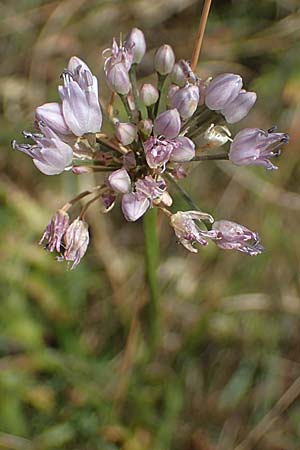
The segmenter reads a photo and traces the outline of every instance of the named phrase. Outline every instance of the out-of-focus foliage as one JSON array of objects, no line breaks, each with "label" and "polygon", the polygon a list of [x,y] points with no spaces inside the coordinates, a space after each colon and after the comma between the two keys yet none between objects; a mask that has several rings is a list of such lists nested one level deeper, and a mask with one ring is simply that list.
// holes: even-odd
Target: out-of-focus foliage
[{"label": "out-of-focus foliage", "polygon": [[[229,218],[260,232],[267,252],[257,258],[221,251],[212,245],[201,249],[198,255],[189,255],[179,246],[163,218],[160,223],[161,255],[159,274],[161,290],[159,346],[150,356],[145,343],[145,292],[142,225],[126,223],[117,208],[108,216],[103,216],[96,207],[90,212],[92,243],[85,258],[76,271],[71,272],[36,245],[43,230],[53,212],[79,190],[94,183],[87,174],[75,179],[68,173],[58,177],[46,177],[39,173],[28,158],[10,150],[10,139],[19,137],[22,129],[30,129],[35,107],[46,101],[56,101],[60,74],[72,54],[83,57],[103,81],[101,52],[110,45],[111,38],[135,25],[144,29],[149,47],[140,76],[150,80],[153,49],[164,42],[173,45],[178,58],[190,59],[202,4],[193,0],[137,0],[133,1],[69,0],[54,1],[28,0],[11,0],[1,3],[0,34],[0,145],[0,232],[0,449],[28,450],[76,449],[81,450],[231,450],[244,441],[239,450],[298,450],[300,440],[300,405],[298,397],[300,369],[300,243],[299,230],[300,208],[299,168],[300,116],[300,61],[299,57],[300,13],[298,0],[238,0],[214,1],[198,69],[201,77],[229,71],[243,74],[247,88],[258,91],[258,103],[248,118],[233,128],[233,132],[245,126],[268,128],[275,124],[291,135],[291,142],[280,159],[278,172],[266,173],[262,168],[235,169],[227,162],[221,164],[207,163],[195,166],[192,177],[183,184],[202,208],[218,218]],[[102,82],[102,94],[106,99],[109,93]],[[186,206],[180,198],[175,198],[179,208]],[[292,392],[288,389],[296,381]]]}]

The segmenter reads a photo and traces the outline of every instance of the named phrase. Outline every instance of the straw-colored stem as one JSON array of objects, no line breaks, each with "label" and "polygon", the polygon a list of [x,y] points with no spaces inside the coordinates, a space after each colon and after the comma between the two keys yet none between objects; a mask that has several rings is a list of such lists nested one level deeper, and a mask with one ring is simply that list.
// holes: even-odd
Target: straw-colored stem
[{"label": "straw-colored stem", "polygon": [[195,70],[198,62],[201,49],[205,30],[208,17],[212,0],[205,0],[199,25],[197,36],[196,44],[193,51],[192,58],[191,67],[193,71]]}]

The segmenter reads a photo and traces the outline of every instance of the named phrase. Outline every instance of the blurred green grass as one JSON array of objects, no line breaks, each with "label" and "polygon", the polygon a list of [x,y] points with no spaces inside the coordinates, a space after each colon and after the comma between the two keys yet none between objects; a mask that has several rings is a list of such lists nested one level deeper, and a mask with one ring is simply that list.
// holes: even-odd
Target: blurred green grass
[{"label": "blurred green grass", "polygon": [[[0,449],[153,450],[230,450],[235,448],[262,419],[300,375],[299,194],[299,162],[300,66],[299,53],[300,13],[297,0],[250,0],[214,2],[198,70],[202,77],[225,71],[241,72],[248,88],[258,92],[256,109],[232,131],[248,126],[268,128],[274,124],[291,135],[291,142],[280,159],[277,173],[269,173],[253,168],[235,170],[225,164],[204,163],[194,168],[191,178],[183,183],[203,209],[220,218],[230,218],[259,231],[266,249],[265,254],[257,258],[217,250],[214,246],[201,249],[198,255],[189,255],[177,245],[171,231],[163,220],[159,223],[161,248],[159,275],[161,290],[160,342],[155,356],[149,361],[144,340],[144,324],[138,312],[145,299],[143,226],[125,222],[118,208],[103,217],[96,207],[90,214],[92,242],[86,257],[75,272],[71,272],[36,245],[52,213],[72,195],[93,183],[89,176],[74,178],[68,172],[59,177],[46,177],[36,171],[30,160],[10,149],[10,139],[20,138],[20,131],[31,127],[35,107],[44,102],[56,100],[59,75],[72,54],[83,57],[103,81],[101,51],[110,45],[111,38],[135,25],[144,29],[149,45],[149,53],[139,74],[147,79],[151,74],[151,56],[155,47],[165,42],[173,45],[178,58],[190,58],[202,3],[191,0],[162,2],[64,0],[60,1],[20,0],[1,3],[0,134],[0,265]],[[259,443],[252,442],[244,449],[273,450],[298,450],[300,439],[300,407],[298,399],[277,416],[277,423],[266,432]],[[108,92],[102,82],[102,95],[107,99]],[[186,206],[173,193],[178,207]]]}]

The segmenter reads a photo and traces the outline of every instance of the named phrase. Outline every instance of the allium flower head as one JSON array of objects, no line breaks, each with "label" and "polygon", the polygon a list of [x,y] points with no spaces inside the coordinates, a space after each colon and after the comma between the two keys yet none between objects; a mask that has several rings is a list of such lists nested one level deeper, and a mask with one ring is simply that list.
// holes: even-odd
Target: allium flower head
[{"label": "allium flower head", "polygon": [[62,108],[65,121],[72,132],[77,136],[81,136],[86,133],[95,133],[100,131],[102,123],[102,114],[98,98],[98,83],[97,79],[91,72],[87,65],[77,57],[72,57],[69,62],[68,69],[64,71],[63,76],[64,86],[59,86],[59,91],[62,101]]},{"label": "allium flower head", "polygon": [[263,252],[264,248],[260,243],[260,239],[258,234],[249,230],[249,229],[244,226],[234,222],[226,220],[215,221],[212,227],[213,230],[217,232],[217,237],[216,241],[217,246],[223,249],[236,250],[247,254],[251,256],[255,256]]},{"label": "allium flower head", "polygon": [[198,243],[202,245],[207,245],[207,238],[215,239],[217,236],[217,232],[213,230],[207,231],[202,230],[198,225],[197,222],[201,222],[203,220],[208,221],[212,223],[214,219],[209,214],[203,213],[199,211],[178,211],[178,212],[170,216],[170,222],[180,243],[188,250],[193,253],[197,253],[198,251],[194,246],[194,244]]},{"label": "allium flower head", "polygon": [[233,140],[230,149],[229,158],[235,165],[257,165],[265,167],[266,169],[273,170],[278,168],[268,159],[280,155],[280,148],[289,141],[288,134],[274,132],[272,128],[266,132],[257,128],[246,128],[238,133]]}]

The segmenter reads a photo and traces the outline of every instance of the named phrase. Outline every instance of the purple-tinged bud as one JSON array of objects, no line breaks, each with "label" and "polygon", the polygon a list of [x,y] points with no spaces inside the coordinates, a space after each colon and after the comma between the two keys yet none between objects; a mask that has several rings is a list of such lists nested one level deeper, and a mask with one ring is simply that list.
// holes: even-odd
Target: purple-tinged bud
[{"label": "purple-tinged bud", "polygon": [[92,73],[86,64],[77,57],[72,57],[69,62],[68,69],[64,71],[63,76],[64,86],[59,86],[59,91],[62,101],[62,106],[64,118],[71,131],[77,136],[81,136],[87,133],[95,133],[100,131],[102,123],[102,114],[98,97],[98,83],[97,79]]},{"label": "purple-tinged bud", "polygon": [[207,245],[207,238],[215,239],[217,235],[217,232],[212,230],[208,231],[204,231],[198,226],[197,222],[201,222],[203,220],[211,223],[215,220],[209,214],[203,213],[199,211],[179,211],[176,213],[171,215],[170,222],[180,243],[188,250],[196,254],[198,251],[194,246],[195,243],[198,243],[202,245]]},{"label": "purple-tinged bud", "polygon": [[287,144],[289,140],[288,135],[283,133],[275,133],[272,128],[266,132],[257,128],[246,128],[238,133],[231,144],[229,154],[229,158],[234,164],[242,166],[253,165],[257,165],[265,167],[266,169],[273,170],[278,168],[277,166],[273,165],[269,158],[279,156],[282,145]]},{"label": "purple-tinged bud", "polygon": [[52,102],[54,103],[47,103],[40,106],[36,108],[35,115],[36,119],[39,123],[41,121],[53,130],[56,134],[61,135],[71,135],[72,133],[66,123],[63,115],[62,106],[58,103]]},{"label": "purple-tinged bud", "polygon": [[151,84],[149,83],[144,83],[142,87],[140,92],[141,98],[145,106],[150,106],[156,103],[159,97],[159,93],[157,89]]},{"label": "purple-tinged bud", "polygon": [[137,126],[131,123],[124,123],[118,122],[116,125],[116,136],[119,141],[125,146],[129,145],[136,140],[137,136]]},{"label": "purple-tinged bud", "polygon": [[135,193],[130,193],[123,195],[122,200],[122,211],[126,220],[129,221],[135,221],[142,217],[150,206],[150,202],[148,198],[144,197],[140,197],[138,193],[134,192]]},{"label": "purple-tinged bud", "polygon": [[126,95],[129,93],[131,85],[128,73],[124,64],[122,63],[116,63],[109,68],[106,74],[106,80],[109,87],[112,91],[122,95]]},{"label": "purple-tinged bud", "polygon": [[226,107],[226,105],[235,99],[239,94],[243,84],[242,79],[239,75],[229,73],[225,73],[220,75],[216,77],[211,81],[206,89],[205,96],[205,103],[208,108],[212,110],[220,110]]},{"label": "purple-tinged bud", "polygon": [[191,160],[195,155],[195,145],[192,140],[188,138],[183,136],[178,136],[174,141],[174,147],[171,153],[170,157],[170,161],[179,162],[186,162]]},{"label": "purple-tinged bud", "polygon": [[180,131],[181,125],[181,121],[180,116],[178,111],[175,108],[161,113],[154,121],[154,133],[157,135],[162,135],[169,139],[177,137]]},{"label": "purple-tinged bud", "polygon": [[154,56],[154,67],[156,71],[157,72],[161,75],[166,75],[172,72],[173,67],[175,62],[175,55],[173,50],[171,46],[166,44],[165,44],[160,47],[157,50]]},{"label": "purple-tinged bud", "polygon": [[196,86],[190,85],[177,91],[172,97],[171,102],[172,107],[177,109],[182,119],[185,120],[189,118],[193,115],[197,108],[199,101],[199,88]]},{"label": "purple-tinged bud", "polygon": [[217,237],[215,241],[216,245],[222,249],[235,250],[245,253],[251,256],[255,256],[262,253],[264,249],[260,243],[260,239],[258,234],[249,230],[249,229],[244,226],[234,222],[226,220],[222,220],[214,222],[212,229],[218,233]]},{"label": "purple-tinged bud", "polygon": [[124,155],[123,156],[123,164],[125,168],[125,169],[129,170],[136,167],[136,160],[135,155],[133,151],[130,151]]},{"label": "purple-tinged bud", "polygon": [[87,223],[79,218],[76,218],[68,228],[64,236],[65,250],[64,255],[64,259],[68,261],[73,261],[73,266],[72,264],[71,270],[75,269],[84,255],[87,249],[89,241],[89,236],[88,227]]},{"label": "purple-tinged bud", "polygon": [[107,213],[110,211],[111,211],[115,204],[116,199],[116,195],[110,189],[106,189],[101,195],[102,206],[101,211],[103,213]]},{"label": "purple-tinged bud", "polygon": [[184,87],[187,81],[187,78],[183,68],[181,64],[180,63],[176,63],[173,68],[171,75],[171,82],[180,87]]},{"label": "purple-tinged bud", "polygon": [[133,63],[139,64],[144,56],[146,51],[146,43],[144,34],[141,30],[137,28],[133,28],[127,36],[125,40],[125,48],[131,48],[133,52]]},{"label": "purple-tinged bud", "polygon": [[169,160],[174,147],[173,142],[169,140],[158,139],[158,138],[151,136],[148,140],[144,142],[144,149],[147,163],[150,168],[156,168],[160,167],[164,168],[166,164]]},{"label": "purple-tinged bud", "polygon": [[121,168],[111,173],[108,178],[108,182],[111,188],[117,193],[126,194],[124,193],[129,193],[131,189],[131,180],[127,172],[124,168]]},{"label": "purple-tinged bud", "polygon": [[45,240],[47,242],[43,247],[52,253],[55,249],[59,254],[61,250],[62,239],[69,226],[69,216],[67,212],[61,209],[56,212],[56,213],[47,226],[45,231],[39,243],[41,246]]},{"label": "purple-tinged bud", "polygon": [[153,127],[153,123],[151,119],[143,119],[145,120],[142,120],[138,123],[138,127],[140,131],[143,135],[146,138],[150,137]]},{"label": "purple-tinged bud", "polygon": [[227,122],[231,124],[235,123],[241,120],[246,117],[250,110],[253,106],[256,101],[257,96],[255,92],[241,91],[236,98],[225,106],[225,108],[220,111],[224,116]]},{"label": "purple-tinged bud", "polygon": [[167,103],[170,108],[172,104],[172,100],[174,96],[180,89],[180,87],[174,84],[171,84],[168,91],[167,99]]},{"label": "purple-tinged bud", "polygon": [[87,166],[73,166],[72,168],[72,172],[77,175],[85,174],[89,173],[93,173],[94,170],[93,167]]}]

